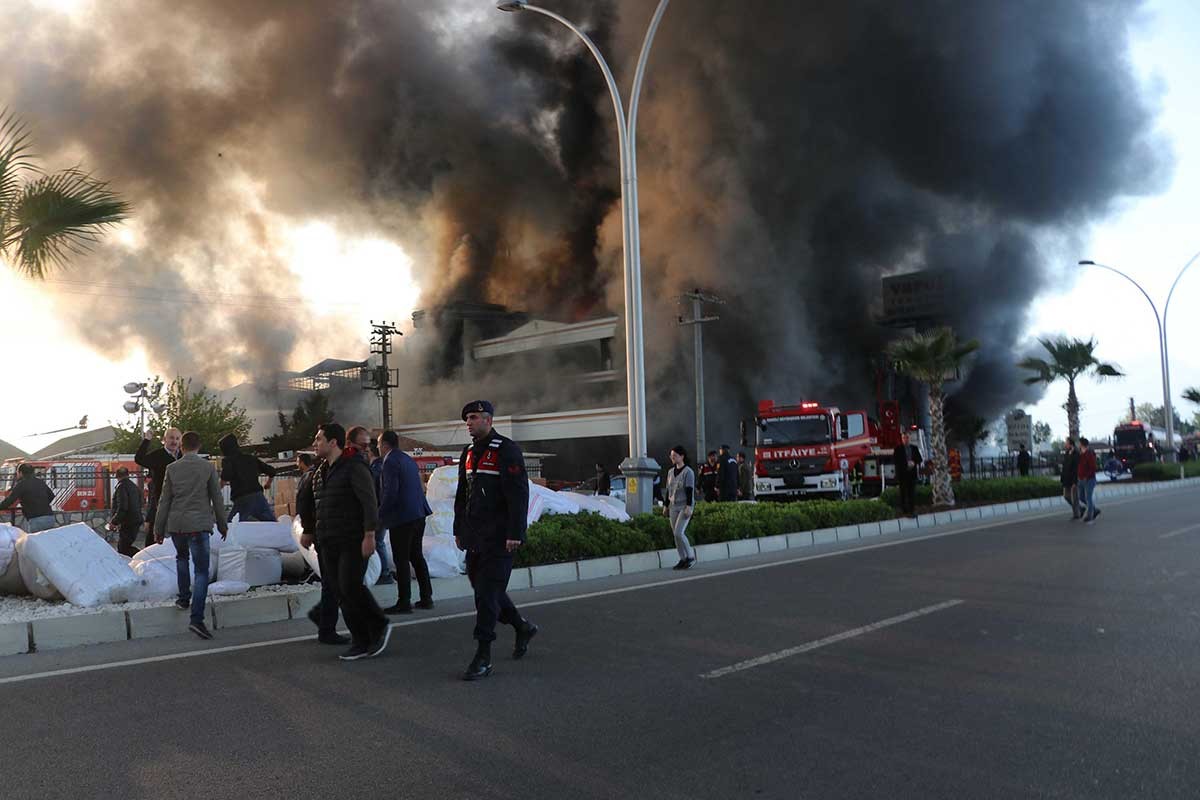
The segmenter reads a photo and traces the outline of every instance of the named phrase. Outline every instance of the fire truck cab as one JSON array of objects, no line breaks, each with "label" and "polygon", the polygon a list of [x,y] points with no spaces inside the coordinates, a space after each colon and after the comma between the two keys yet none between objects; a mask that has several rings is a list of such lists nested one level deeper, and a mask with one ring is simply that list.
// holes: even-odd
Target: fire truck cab
[{"label": "fire truck cab", "polygon": [[844,497],[850,493],[849,479],[853,473],[861,475],[864,459],[872,453],[875,437],[875,425],[864,411],[845,412],[810,401],[792,405],[783,405],[767,400],[760,401],[756,418],[755,467],[755,496],[759,499],[794,499],[807,496]]}]

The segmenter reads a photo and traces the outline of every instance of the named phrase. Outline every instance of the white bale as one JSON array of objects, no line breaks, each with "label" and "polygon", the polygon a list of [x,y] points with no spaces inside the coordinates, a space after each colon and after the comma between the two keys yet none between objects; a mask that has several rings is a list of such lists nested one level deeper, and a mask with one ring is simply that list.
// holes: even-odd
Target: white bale
[{"label": "white bale", "polygon": [[4,574],[8,569],[15,557],[16,550],[15,549],[16,539],[24,532],[10,524],[0,523],[0,574]]},{"label": "white bale", "polygon": [[178,593],[178,584],[173,548],[171,556],[132,561],[130,565],[131,570],[139,579],[139,584],[130,591],[128,598],[129,602],[149,602],[169,600],[176,597]]},{"label": "white bale", "polygon": [[580,506],[569,494],[556,492],[530,481],[529,486],[529,506],[527,512],[527,524],[532,524],[546,514],[571,514],[580,512]]},{"label": "white bale", "polygon": [[92,607],[109,603],[124,602],[130,592],[138,582],[124,560],[86,524],[78,523],[25,535],[22,559],[29,558],[36,567],[38,572],[72,604],[83,607]]},{"label": "white bale", "polygon": [[[427,534],[423,537],[422,550],[428,566],[431,577],[442,578],[461,576],[465,570],[465,554],[456,547],[452,534]],[[433,520],[432,516],[426,520]]]},{"label": "white bale", "polygon": [[292,535],[292,518],[283,515],[277,522],[239,521],[230,523],[226,545],[251,549],[273,549],[282,553],[297,552],[298,546]]},{"label": "white bale", "polygon": [[[175,575],[175,568],[174,563],[176,555],[173,539],[166,537],[163,542],[139,550],[132,558],[132,563],[136,564],[148,560],[169,559],[171,572]],[[210,535],[210,549],[209,580],[212,581],[216,579],[220,554],[223,541],[217,532]],[[193,560],[189,558],[189,566],[193,577],[195,573],[195,565]]]},{"label": "white bale", "polygon": [[208,591],[208,595],[234,595],[249,592],[250,588],[250,584],[244,582],[223,580],[209,584]]},{"label": "white bale", "polygon": [[25,533],[18,528],[8,525],[1,525],[0,530],[0,537],[8,541],[11,548],[10,558],[4,570],[0,571],[0,595],[9,595],[22,596],[31,594],[25,583],[20,568],[19,561],[20,557],[17,548],[17,540]]},{"label": "white bale", "polygon": [[252,586],[279,584],[282,578],[282,561],[280,553],[275,549],[234,547],[226,546],[221,550],[219,571],[222,581],[244,582]]},{"label": "white bale", "polygon": [[[321,577],[319,561],[315,546],[310,548],[304,548],[300,545],[302,530],[298,517],[292,524],[292,535],[299,549],[300,553],[314,574],[319,578]],[[374,552],[368,561],[364,578],[364,585],[373,586],[379,578],[382,571],[381,561],[378,552]]]},{"label": "white bale", "polygon": [[605,518],[621,522],[627,522],[630,518],[623,505],[620,501],[608,496],[582,495],[574,494],[574,498],[582,511],[598,513]]},{"label": "white bale", "polygon": [[16,543],[17,563],[23,583],[29,593],[40,599],[50,601],[58,601],[63,599],[62,594],[50,583],[48,578],[38,569],[36,565],[27,555],[26,544],[29,538],[29,534],[21,534]]},{"label": "white bale", "polygon": [[436,468],[430,475],[426,487],[426,497],[431,504],[436,500],[448,500],[453,502],[457,491],[459,466],[455,465],[449,465]]}]

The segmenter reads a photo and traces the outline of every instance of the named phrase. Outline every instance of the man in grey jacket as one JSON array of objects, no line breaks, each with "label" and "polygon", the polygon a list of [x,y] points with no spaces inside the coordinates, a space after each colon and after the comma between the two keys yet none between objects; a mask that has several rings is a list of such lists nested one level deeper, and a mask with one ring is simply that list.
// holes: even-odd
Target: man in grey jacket
[{"label": "man in grey jacket", "polygon": [[[203,621],[209,579],[210,557],[210,535],[214,522],[224,540],[228,531],[218,476],[214,465],[199,456],[200,438],[198,433],[190,431],[182,436],[182,458],[167,467],[154,525],[156,540],[161,542],[169,532],[175,547],[179,596],[175,603],[178,608],[191,610],[189,630],[205,640],[213,636]],[[189,556],[194,564],[195,580],[189,575]]]}]

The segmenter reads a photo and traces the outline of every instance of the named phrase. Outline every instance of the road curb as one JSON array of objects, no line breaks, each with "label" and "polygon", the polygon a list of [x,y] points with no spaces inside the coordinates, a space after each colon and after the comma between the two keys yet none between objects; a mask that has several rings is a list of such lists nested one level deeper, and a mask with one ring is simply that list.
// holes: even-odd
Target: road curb
[{"label": "road curb", "polygon": [[[710,562],[819,546],[853,545],[866,538],[878,539],[971,521],[1043,512],[1063,502],[1058,496],[1010,503],[988,505],[905,518],[702,545],[695,547],[699,562]],[[0,625],[0,656],[92,644],[177,634],[186,630],[187,613],[167,606],[92,613]],[[670,549],[514,569],[510,587],[513,591],[672,568],[679,557]],[[211,627],[218,629],[303,618],[309,607],[319,600],[319,587],[306,592],[209,601],[207,612]],[[1200,477],[1181,480],[1120,485],[1102,484],[1104,499],[1140,496],[1160,491],[1200,485]],[[454,578],[434,580],[435,598],[442,599],[470,596],[472,590],[465,575]],[[387,595],[396,590],[389,585]]]}]

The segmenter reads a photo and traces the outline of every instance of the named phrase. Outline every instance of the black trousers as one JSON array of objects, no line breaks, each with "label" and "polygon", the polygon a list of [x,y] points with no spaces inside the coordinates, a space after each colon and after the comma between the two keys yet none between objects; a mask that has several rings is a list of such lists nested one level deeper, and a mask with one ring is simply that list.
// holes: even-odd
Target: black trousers
[{"label": "black trousers", "polygon": [[416,520],[403,524],[388,530],[395,568],[398,592],[398,602],[402,605],[411,605],[411,586],[410,563],[417,582],[421,601],[432,601],[432,587],[427,563],[424,557],[422,548],[426,519],[422,517]]},{"label": "black trousers", "polygon": [[118,538],[117,552],[123,555],[132,557],[138,550],[133,544],[139,531],[140,526],[123,526],[119,529]]},{"label": "black trousers", "polygon": [[318,607],[318,630],[320,634],[329,634],[336,633],[336,627],[339,613],[337,593],[334,587],[335,580],[322,555],[322,549],[318,545],[316,549],[321,576],[321,595]]},{"label": "black trousers", "polygon": [[322,545],[321,556],[324,560],[322,578],[330,578],[345,622],[355,645],[366,646],[380,634],[389,623],[370,590],[363,584],[367,562],[362,555],[362,537],[353,537],[349,539],[330,542]]},{"label": "black trousers", "polygon": [[915,476],[899,477],[898,484],[901,501],[902,512],[906,514],[913,514],[915,511],[915,492],[916,480]]},{"label": "black trousers", "polygon": [[469,551],[466,556],[467,573],[474,592],[476,611],[476,622],[473,635],[477,641],[490,643],[496,639],[495,629],[498,622],[516,626],[524,620],[507,594],[507,587],[513,564],[513,556],[505,551],[484,553]]}]

